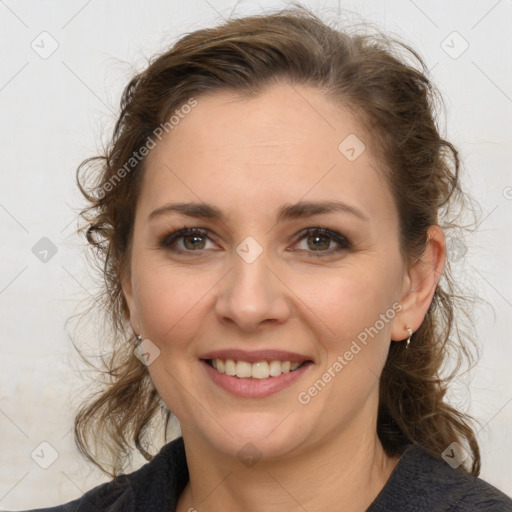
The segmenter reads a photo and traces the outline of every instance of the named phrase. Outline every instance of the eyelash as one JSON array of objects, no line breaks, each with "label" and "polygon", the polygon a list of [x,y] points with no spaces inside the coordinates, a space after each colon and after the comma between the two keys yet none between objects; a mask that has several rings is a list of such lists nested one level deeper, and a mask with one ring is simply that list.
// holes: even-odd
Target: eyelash
[{"label": "eyelash", "polygon": [[[313,228],[309,228],[305,230],[300,234],[295,243],[297,243],[310,236],[320,236],[329,238],[338,244],[338,247],[334,249],[314,251],[307,251],[311,257],[320,257],[329,256],[352,248],[351,244],[346,237],[335,231],[318,226]],[[183,237],[196,235],[207,238],[212,241],[206,230],[199,228],[186,228],[169,233],[162,238],[159,244],[160,247],[182,253],[187,253],[202,252],[202,249],[194,250],[172,249],[172,245],[177,241]]]}]

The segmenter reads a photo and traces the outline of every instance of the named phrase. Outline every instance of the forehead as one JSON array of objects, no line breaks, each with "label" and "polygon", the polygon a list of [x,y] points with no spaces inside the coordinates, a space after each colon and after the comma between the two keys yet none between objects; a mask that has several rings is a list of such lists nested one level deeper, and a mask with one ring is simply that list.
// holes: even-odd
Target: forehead
[{"label": "forehead", "polygon": [[343,200],[348,203],[354,203],[371,215],[393,215],[392,197],[384,178],[383,168],[372,154],[368,135],[351,111],[335,105],[316,89],[287,84],[277,84],[250,99],[230,92],[220,92],[197,97],[197,105],[179,121],[147,157],[141,202],[149,208],[171,200],[205,201],[229,208],[237,206],[256,211],[286,202],[291,203],[301,200]]}]

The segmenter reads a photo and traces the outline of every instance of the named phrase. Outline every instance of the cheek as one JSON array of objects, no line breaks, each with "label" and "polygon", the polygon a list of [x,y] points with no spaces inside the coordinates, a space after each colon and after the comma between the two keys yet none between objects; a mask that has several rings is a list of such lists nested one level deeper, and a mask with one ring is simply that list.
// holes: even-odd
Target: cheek
[{"label": "cheek", "polygon": [[391,329],[396,312],[399,283],[398,269],[380,269],[376,265],[340,269],[335,273],[331,272],[323,277],[297,277],[294,290],[304,303],[303,318],[307,315],[316,339],[320,341],[324,354],[324,364],[328,365],[339,356],[350,350],[357,354],[352,358],[358,362],[350,366],[366,366],[376,373],[380,371],[385,361],[389,347]]},{"label": "cheek", "polygon": [[197,318],[208,299],[208,291],[212,289],[217,279],[202,273],[200,279],[194,269],[172,269],[161,265],[153,265],[149,263],[145,265],[140,265],[134,279],[135,286],[136,306],[140,316],[140,323],[145,337],[149,338],[163,350],[180,347],[187,344],[201,325]]},{"label": "cheek", "polygon": [[184,422],[192,422],[197,413],[195,400],[190,401],[189,393],[185,392],[194,388],[193,374],[190,370],[191,364],[197,364],[194,340],[200,337],[200,333],[208,305],[209,292],[217,280],[199,279],[188,270],[180,270],[147,265],[142,267],[134,280],[137,284],[137,306],[140,316],[140,324],[145,338],[149,339],[159,348],[160,354],[148,368],[152,381],[167,407]]},{"label": "cheek", "polygon": [[319,276],[304,277],[298,276],[294,288],[298,297],[317,315],[318,321],[323,320],[327,328],[333,331],[338,335],[353,334],[352,329],[363,328],[372,324],[383,314],[392,307],[393,302],[398,296],[399,286],[396,272],[389,271],[385,272],[372,271],[369,267],[358,269],[353,267],[341,269],[335,272],[330,272],[323,277]]}]

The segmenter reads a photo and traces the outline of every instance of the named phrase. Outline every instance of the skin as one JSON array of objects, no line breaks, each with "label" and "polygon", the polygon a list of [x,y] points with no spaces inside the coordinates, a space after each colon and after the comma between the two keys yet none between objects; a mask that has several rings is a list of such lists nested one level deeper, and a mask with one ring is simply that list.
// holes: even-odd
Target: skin
[{"label": "skin", "polygon": [[[133,329],[158,347],[160,354],[148,367],[152,379],[165,404],[180,419],[191,479],[180,498],[178,510],[216,511],[335,510],[343,502],[345,511],[364,511],[384,486],[398,460],[386,456],[376,433],[379,381],[391,342],[407,339],[407,327],[417,331],[428,309],[444,265],[445,247],[441,228],[429,228],[429,242],[421,259],[407,264],[400,255],[397,210],[380,163],[371,150],[369,137],[349,110],[336,106],[316,89],[280,83],[249,99],[225,92],[198,97],[198,104],[149,154],[136,212],[130,272],[122,281]],[[306,356],[314,362],[295,384],[267,398],[239,398],[219,388],[207,375],[198,357],[210,350],[227,348],[288,350]],[[308,390],[365,329],[374,324],[395,303],[402,308],[307,405],[297,401],[298,393]],[[278,207],[298,201],[340,200],[360,210],[367,220],[339,211],[275,223]],[[206,202],[222,210],[226,220],[201,219],[173,213],[148,219],[151,211],[173,202]],[[180,238],[172,248],[158,245],[166,235],[185,226],[203,228],[213,236],[199,239],[200,250]],[[339,244],[321,235],[322,253],[318,258],[314,235],[300,239],[303,230],[320,226],[339,232],[351,242],[351,248],[332,253]],[[367,148],[355,161],[349,161],[337,147],[350,134],[356,134]],[[237,254],[236,247],[249,235],[261,246],[262,254],[250,264]],[[257,448],[259,460],[249,468],[236,456],[249,441]]]}]

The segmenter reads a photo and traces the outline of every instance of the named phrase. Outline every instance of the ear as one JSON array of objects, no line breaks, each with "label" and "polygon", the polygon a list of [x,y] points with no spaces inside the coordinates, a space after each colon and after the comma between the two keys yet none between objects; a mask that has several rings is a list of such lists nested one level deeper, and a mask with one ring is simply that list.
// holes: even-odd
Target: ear
[{"label": "ear", "polygon": [[136,335],[141,335],[140,330],[138,317],[133,294],[133,288],[131,276],[131,272],[127,272],[125,276],[121,280],[122,291],[128,307],[129,311],[129,317],[132,329]]},{"label": "ear", "polygon": [[438,226],[431,226],[427,232],[427,243],[421,258],[412,264],[404,277],[404,281],[402,289],[402,296],[400,301],[402,308],[395,318],[391,334],[392,340],[398,341],[406,339],[409,335],[407,329],[410,328],[414,333],[418,330],[424,319],[431,304],[438,283],[441,277],[444,268],[446,257],[446,244],[442,229]]}]

